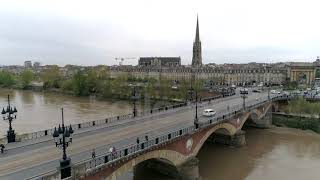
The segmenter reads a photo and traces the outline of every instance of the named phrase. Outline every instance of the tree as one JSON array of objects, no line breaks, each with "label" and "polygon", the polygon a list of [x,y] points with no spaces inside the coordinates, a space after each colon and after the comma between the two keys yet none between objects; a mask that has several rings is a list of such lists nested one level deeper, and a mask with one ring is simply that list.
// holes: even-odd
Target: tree
[{"label": "tree", "polygon": [[72,79],[73,89],[74,94],[78,96],[84,96],[89,94],[87,79],[87,78],[82,72],[78,71],[79,72],[75,73]]},{"label": "tree", "polygon": [[27,88],[30,84],[33,79],[34,76],[32,71],[28,70],[26,70],[22,72],[21,77],[22,85],[23,89]]},{"label": "tree", "polygon": [[98,87],[98,75],[94,70],[90,70],[88,73],[87,81],[88,89],[89,92],[93,92],[93,93],[97,91]]},{"label": "tree", "polygon": [[15,83],[15,79],[13,74],[7,71],[0,71],[0,85],[4,87],[10,87],[14,85]]},{"label": "tree", "polygon": [[317,70],[316,73],[316,78],[320,78],[320,70]]},{"label": "tree", "polygon": [[61,83],[62,77],[58,66],[55,65],[43,71],[43,73],[41,75],[41,80],[42,80],[44,84],[44,88],[59,88]]}]

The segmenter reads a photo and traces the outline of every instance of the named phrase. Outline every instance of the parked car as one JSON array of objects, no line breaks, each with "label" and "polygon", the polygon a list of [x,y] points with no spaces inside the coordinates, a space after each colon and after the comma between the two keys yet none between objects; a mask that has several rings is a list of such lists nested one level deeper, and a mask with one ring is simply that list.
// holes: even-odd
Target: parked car
[{"label": "parked car", "polygon": [[217,115],[216,114],[216,112],[212,109],[205,109],[203,112],[203,116],[209,117]]}]

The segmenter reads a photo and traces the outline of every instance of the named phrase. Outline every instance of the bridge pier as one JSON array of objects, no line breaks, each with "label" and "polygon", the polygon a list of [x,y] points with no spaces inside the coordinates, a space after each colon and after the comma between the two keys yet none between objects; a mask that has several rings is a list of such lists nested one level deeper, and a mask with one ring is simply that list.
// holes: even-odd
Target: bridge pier
[{"label": "bridge pier", "polygon": [[236,147],[245,145],[246,144],[245,135],[245,131],[241,130],[232,136],[223,134],[218,134],[216,133],[212,135],[214,136],[209,137],[207,141],[214,143],[224,144],[225,145],[236,146]]},{"label": "bridge pier", "polygon": [[179,165],[178,170],[180,177],[181,180],[201,180],[201,178],[199,172],[199,168],[198,166],[199,162],[198,158],[194,157],[190,157],[187,161],[180,166]]},{"label": "bridge pier", "polygon": [[259,119],[257,119],[253,120],[253,123],[249,123],[249,126],[257,128],[261,128],[263,129],[270,128],[272,125],[272,112],[271,108],[266,112],[265,116]]}]

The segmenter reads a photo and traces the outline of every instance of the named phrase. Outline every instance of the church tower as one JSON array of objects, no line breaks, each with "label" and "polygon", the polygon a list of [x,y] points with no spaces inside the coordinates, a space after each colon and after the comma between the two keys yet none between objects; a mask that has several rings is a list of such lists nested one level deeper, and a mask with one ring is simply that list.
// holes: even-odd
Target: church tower
[{"label": "church tower", "polygon": [[196,34],[194,43],[193,44],[193,52],[192,63],[192,67],[198,67],[202,65],[202,56],[201,43],[199,35],[199,30],[198,15],[197,17]]}]

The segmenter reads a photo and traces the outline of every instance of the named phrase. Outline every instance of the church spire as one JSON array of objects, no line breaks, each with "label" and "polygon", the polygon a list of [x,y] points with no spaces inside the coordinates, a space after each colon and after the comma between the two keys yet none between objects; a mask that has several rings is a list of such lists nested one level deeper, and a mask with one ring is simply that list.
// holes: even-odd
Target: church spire
[{"label": "church spire", "polygon": [[198,16],[197,14],[197,18],[196,33],[195,40],[193,44],[193,52],[192,63],[192,67],[200,67],[202,64],[202,56],[201,43],[199,35],[199,27]]},{"label": "church spire", "polygon": [[196,32],[195,42],[199,42],[200,41],[199,32],[199,25],[198,20],[198,16],[197,14],[197,19]]}]

